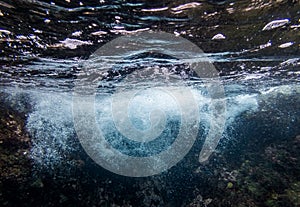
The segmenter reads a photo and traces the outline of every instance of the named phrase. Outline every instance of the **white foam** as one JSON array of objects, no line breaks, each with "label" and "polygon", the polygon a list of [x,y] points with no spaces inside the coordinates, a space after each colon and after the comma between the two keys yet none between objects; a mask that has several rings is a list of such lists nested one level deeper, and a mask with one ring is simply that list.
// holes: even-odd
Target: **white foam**
[{"label": "white foam", "polygon": [[[61,163],[69,153],[77,150],[74,144],[75,132],[73,124],[72,107],[72,95],[67,93],[53,93],[55,92],[46,93],[38,91],[30,92],[35,104],[33,112],[29,114],[26,126],[32,138],[33,145],[31,151],[31,156],[36,164],[45,167],[52,167]],[[292,90],[296,90],[294,86],[284,85],[286,86],[276,86],[267,88],[255,93],[237,94],[226,97],[226,130],[233,127],[234,121],[243,113],[247,111],[251,113],[257,110],[259,106],[259,100],[280,93],[290,95]],[[142,122],[137,122],[141,130],[148,130],[151,124],[151,118],[149,119],[150,112],[158,108],[163,111],[165,110],[168,114],[174,115],[173,118],[178,118],[179,113],[176,103],[169,100],[168,96],[158,107],[156,101],[163,98],[161,93],[148,94],[152,91],[148,91],[144,97],[141,96],[132,101],[129,110],[133,117]],[[192,91],[195,99],[199,105],[199,111],[200,123],[207,130],[211,127],[218,127],[218,120],[212,121],[212,114],[210,110],[209,105],[212,100],[202,91],[198,89],[193,89]],[[96,108],[96,118],[101,124],[109,121],[113,117],[105,115],[111,108],[110,102],[112,98],[108,95],[97,95],[95,106]],[[105,147],[98,143],[98,149],[100,149],[109,156],[109,151],[105,152]],[[103,127],[100,129],[104,130],[107,128]],[[227,136],[225,131],[223,137]]]},{"label": "white foam", "polygon": [[49,93],[34,91],[31,94],[36,103],[34,110],[28,117],[26,126],[32,138],[31,158],[39,165],[47,167],[52,167],[62,162],[68,153],[74,151],[74,139],[75,133],[72,121],[72,98],[69,94]]}]

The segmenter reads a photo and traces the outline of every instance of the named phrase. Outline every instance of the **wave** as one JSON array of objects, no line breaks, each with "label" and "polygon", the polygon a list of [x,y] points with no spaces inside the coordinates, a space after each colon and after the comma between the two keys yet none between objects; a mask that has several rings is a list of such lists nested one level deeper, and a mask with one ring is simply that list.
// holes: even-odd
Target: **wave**
[{"label": "wave", "polygon": [[[101,131],[108,142],[116,149],[126,154],[133,156],[151,156],[167,149],[174,141],[174,137],[180,128],[180,124],[182,114],[178,108],[178,103],[175,98],[167,94],[161,89],[149,90],[140,89],[142,93],[132,99],[128,107],[129,119],[134,128],[140,132],[147,131],[150,136],[144,140],[137,136],[124,141],[124,137],[127,138],[133,135],[131,132],[127,133],[115,127],[116,123],[111,113],[111,108],[112,94],[106,93],[98,94],[94,100],[95,108],[94,118],[97,122],[97,126]],[[31,156],[37,168],[52,169],[60,167],[67,161],[72,165],[72,158],[70,159],[69,155],[75,153],[81,148],[76,135],[76,130],[74,126],[74,119],[72,111],[74,106],[73,97],[74,94],[65,92],[46,92],[42,90],[16,90],[8,87],[5,92],[10,93],[10,103],[18,103],[20,98],[25,96],[28,102],[33,105],[32,111],[28,114],[26,127],[32,139],[32,143]],[[292,125],[296,123],[299,116],[299,101],[300,85],[291,84],[268,87],[264,87],[259,90],[245,93],[240,90],[238,94],[234,89],[241,86],[237,85],[225,85],[226,120],[221,139],[221,144],[226,146],[226,142],[237,137],[232,137],[232,131],[236,132],[256,129],[244,129],[243,125],[247,126],[247,123],[240,123],[241,120],[245,121],[245,117],[256,117],[254,121],[258,121],[263,118],[258,114],[268,114],[268,119],[272,122],[276,121],[274,117],[275,113],[288,111],[289,113],[286,122]],[[197,104],[199,123],[197,136],[195,142],[195,146],[203,143],[210,128],[215,127],[214,124],[218,125],[218,120],[213,120],[214,116],[211,112],[209,106],[211,100],[207,93],[201,85],[195,85],[189,88]],[[101,146],[101,143],[94,143],[94,145],[103,155],[111,153],[105,146]],[[161,128],[154,123],[160,123],[160,121],[166,121],[165,126]],[[281,103],[281,101],[293,100],[293,103]],[[16,105],[19,110],[23,110],[20,104]],[[283,128],[275,130],[288,130]],[[279,120],[285,117],[277,117]],[[269,126],[272,123],[265,123]],[[140,142],[143,144],[136,144]]]}]

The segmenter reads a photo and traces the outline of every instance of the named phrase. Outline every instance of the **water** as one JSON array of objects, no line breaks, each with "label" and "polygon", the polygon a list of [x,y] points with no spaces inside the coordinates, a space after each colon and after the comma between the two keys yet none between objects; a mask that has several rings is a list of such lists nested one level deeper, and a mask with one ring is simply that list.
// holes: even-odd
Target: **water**
[{"label": "water", "polygon": [[[30,138],[30,145],[26,158],[30,160],[29,175],[19,177],[17,184],[2,175],[1,183],[7,190],[2,190],[0,200],[4,206],[27,205],[51,206],[55,205],[108,206],[115,204],[122,206],[221,206],[299,206],[299,200],[299,138],[294,138],[300,134],[299,35],[300,22],[299,1],[173,1],[71,1],[6,1],[0,2],[0,40],[1,48],[0,86],[3,108],[23,114],[26,132]],[[117,50],[118,56],[107,45],[119,37],[160,30],[175,37],[171,39],[148,42],[142,39],[137,50]],[[126,155],[140,158],[153,157],[150,167],[135,167],[138,176],[149,173],[150,177],[142,178],[123,177],[129,170],[121,172],[115,169],[126,168],[133,170],[130,160],[119,160],[115,157],[115,149]],[[216,85],[206,73],[198,74],[191,64],[208,61],[218,73],[213,76],[221,83],[223,95],[212,95],[210,90]],[[186,52],[191,48],[178,47],[177,37],[183,37],[205,52]],[[185,144],[173,155],[170,150],[177,137],[181,137]],[[216,148],[209,157],[200,153],[202,149]],[[169,164],[163,157],[155,157],[158,153],[168,151]],[[103,46],[111,56],[101,56],[98,49]],[[14,198],[14,186],[20,186],[20,198]],[[84,129],[90,134],[88,141],[81,140]],[[103,140],[94,135],[94,128],[100,129]],[[89,115],[91,106],[95,108],[93,119]],[[120,114],[125,107],[129,115]],[[109,163],[105,165],[99,157],[104,158]],[[116,109],[112,115],[111,110],[115,103]],[[132,94],[136,95],[127,103],[128,99]],[[3,158],[3,166],[9,166]],[[108,148],[107,144],[113,145],[113,149]],[[169,50],[170,45],[176,46]]]}]

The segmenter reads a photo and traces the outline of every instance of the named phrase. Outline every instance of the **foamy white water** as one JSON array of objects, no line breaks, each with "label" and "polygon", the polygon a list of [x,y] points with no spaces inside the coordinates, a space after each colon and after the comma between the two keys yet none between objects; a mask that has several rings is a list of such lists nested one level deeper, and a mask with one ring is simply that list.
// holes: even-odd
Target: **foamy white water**
[{"label": "foamy white water", "polygon": [[[76,138],[76,133],[74,127],[72,111],[72,104],[73,98],[71,93],[51,92],[32,90],[20,91],[13,93],[14,89],[7,89],[11,94],[11,100],[16,100],[23,93],[30,95],[30,101],[33,106],[33,110],[28,116],[26,127],[32,138],[33,145],[31,151],[31,156],[37,166],[44,168],[51,168],[59,164],[65,159],[68,153],[76,151],[78,146],[74,142]],[[254,113],[258,112],[259,108],[264,108],[260,104],[262,100],[266,101],[271,97],[275,97],[281,94],[294,96],[299,94],[300,89],[298,85],[284,85],[280,86],[269,87],[262,89],[256,93],[247,94],[234,94],[226,97],[226,125],[222,138],[230,139],[226,133],[229,128],[234,128],[234,123],[235,119],[245,112],[250,113]],[[159,117],[151,117],[151,112],[158,108],[168,115],[169,120],[177,121],[180,118],[177,107],[175,102],[169,101],[167,96],[165,101],[156,90],[152,95],[149,90],[146,94],[150,99],[138,97],[132,101],[129,107],[129,112],[134,125],[139,130],[150,130],[152,121],[156,122],[160,117],[156,114]],[[113,133],[108,130],[116,129],[108,126],[113,120],[111,114],[109,114],[111,97],[109,94],[103,95],[99,94],[96,99],[95,106],[96,110],[95,117],[99,126],[105,136]],[[201,91],[194,88],[192,91],[198,105],[200,121],[201,126],[205,126],[207,132],[210,126],[212,116],[208,106],[211,100]],[[98,145],[99,149],[101,149],[101,153],[110,153],[105,151],[105,146]],[[173,137],[159,137],[163,139],[167,142]],[[123,144],[117,142],[115,146],[120,146]],[[198,140],[203,140],[203,137],[197,137]]]}]

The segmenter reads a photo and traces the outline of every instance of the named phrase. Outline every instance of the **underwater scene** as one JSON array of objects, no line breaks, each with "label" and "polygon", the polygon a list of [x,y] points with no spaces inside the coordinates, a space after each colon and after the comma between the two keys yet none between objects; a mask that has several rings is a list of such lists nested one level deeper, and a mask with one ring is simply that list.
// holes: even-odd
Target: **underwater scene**
[{"label": "underwater scene", "polygon": [[300,0],[292,0],[124,0],[0,0],[0,206],[16,207],[21,206],[64,206],[185,207],[295,207],[300,206]]}]

